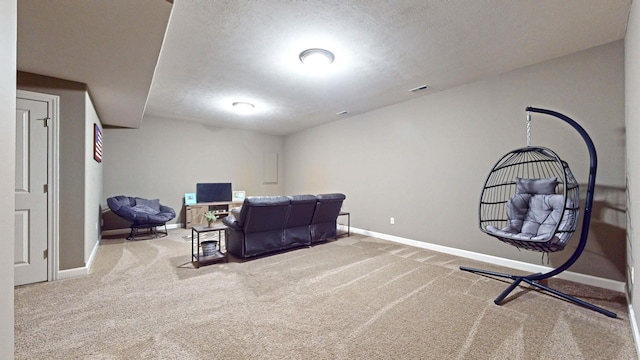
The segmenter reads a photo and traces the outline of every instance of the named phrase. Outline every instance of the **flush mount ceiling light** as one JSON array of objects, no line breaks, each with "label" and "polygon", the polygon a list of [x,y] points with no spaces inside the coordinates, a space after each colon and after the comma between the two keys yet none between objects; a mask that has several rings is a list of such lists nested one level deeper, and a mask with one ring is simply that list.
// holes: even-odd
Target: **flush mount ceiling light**
[{"label": "flush mount ceiling light", "polygon": [[255,107],[253,104],[246,102],[236,102],[232,103],[232,105],[238,112],[245,113],[251,112],[254,108]]},{"label": "flush mount ceiling light", "polygon": [[323,66],[331,64],[335,58],[333,53],[327,50],[318,48],[311,48],[313,49],[308,49],[300,53],[299,58],[302,63],[307,65],[318,66]]}]

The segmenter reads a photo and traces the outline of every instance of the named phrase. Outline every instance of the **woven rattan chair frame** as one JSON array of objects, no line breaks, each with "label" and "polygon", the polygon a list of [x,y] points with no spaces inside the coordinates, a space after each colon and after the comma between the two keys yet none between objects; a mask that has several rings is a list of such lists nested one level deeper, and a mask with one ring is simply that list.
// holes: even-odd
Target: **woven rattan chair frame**
[{"label": "woven rattan chair frame", "polygon": [[[490,172],[484,185],[480,201],[479,214],[479,220],[480,230],[502,241],[523,249],[544,252],[553,252],[563,250],[576,228],[580,201],[579,195],[579,185],[566,162],[562,161],[556,153],[547,148],[530,146],[514,150],[505,155],[498,161]],[[563,211],[554,228],[544,240],[529,241],[507,236],[498,236],[487,230],[489,225],[499,228],[505,227],[508,223],[507,208],[508,201],[516,194],[516,178],[525,179],[556,178],[558,182],[556,193],[563,195]],[[573,217],[567,217],[568,213],[574,213]]]}]

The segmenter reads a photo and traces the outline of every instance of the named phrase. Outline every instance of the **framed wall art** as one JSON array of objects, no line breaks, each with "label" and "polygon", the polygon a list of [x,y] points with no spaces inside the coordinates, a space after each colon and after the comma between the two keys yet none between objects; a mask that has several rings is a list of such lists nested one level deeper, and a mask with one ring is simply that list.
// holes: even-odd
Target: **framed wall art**
[{"label": "framed wall art", "polygon": [[100,128],[98,124],[94,123],[94,148],[93,150],[94,160],[101,164],[102,161],[103,150],[102,139],[102,133]]},{"label": "framed wall art", "polygon": [[196,193],[185,193],[185,205],[191,205],[196,204]]},{"label": "framed wall art", "polygon": [[245,197],[245,191],[233,191],[232,201],[236,202],[240,202],[244,201]]}]

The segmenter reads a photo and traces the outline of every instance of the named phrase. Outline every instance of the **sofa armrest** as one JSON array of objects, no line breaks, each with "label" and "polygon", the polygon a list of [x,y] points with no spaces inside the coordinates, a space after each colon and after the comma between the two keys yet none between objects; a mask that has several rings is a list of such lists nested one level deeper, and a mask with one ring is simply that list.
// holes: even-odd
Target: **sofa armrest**
[{"label": "sofa armrest", "polygon": [[233,214],[233,213],[223,218],[222,219],[223,224],[234,230],[238,231],[242,230],[242,227],[236,219],[236,218]]}]

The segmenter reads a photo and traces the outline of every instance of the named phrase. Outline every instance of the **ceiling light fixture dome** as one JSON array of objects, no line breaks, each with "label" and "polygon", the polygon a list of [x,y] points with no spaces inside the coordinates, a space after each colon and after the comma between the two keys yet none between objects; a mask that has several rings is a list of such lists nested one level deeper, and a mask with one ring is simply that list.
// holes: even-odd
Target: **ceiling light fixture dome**
[{"label": "ceiling light fixture dome", "polygon": [[231,105],[238,111],[244,113],[251,112],[254,108],[255,107],[253,104],[246,102],[235,102]]},{"label": "ceiling light fixture dome", "polygon": [[232,105],[238,108],[243,108],[247,109],[254,108],[254,105],[250,103],[246,102],[234,102]]},{"label": "ceiling light fixture dome", "polygon": [[333,53],[327,50],[318,48],[311,48],[304,51],[300,53],[299,58],[302,63],[307,65],[320,66],[328,65],[332,63],[335,58]]}]

